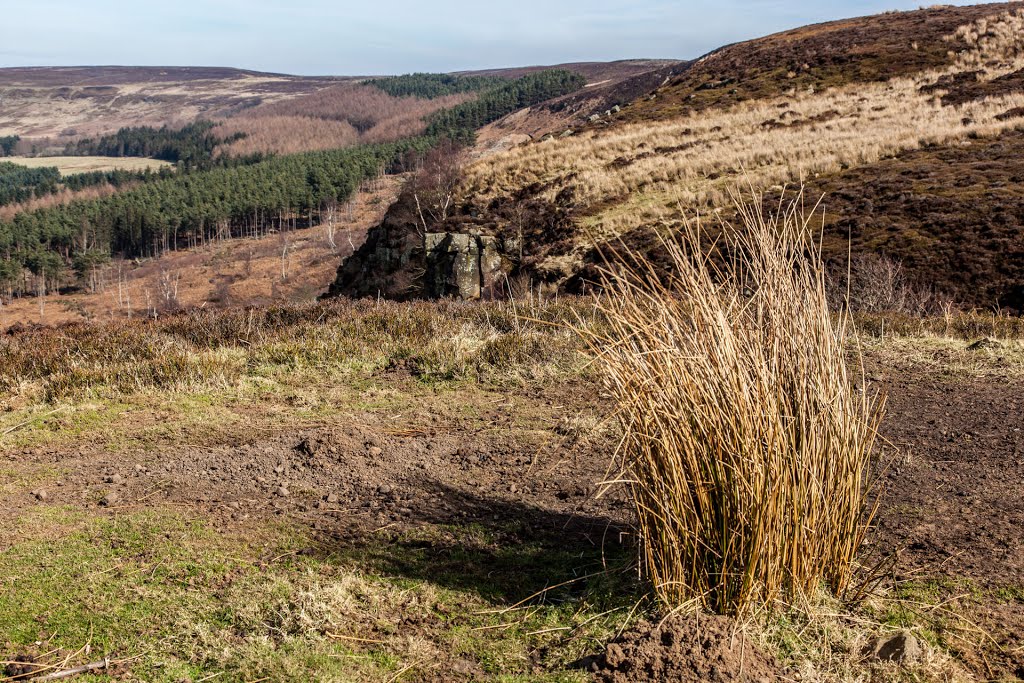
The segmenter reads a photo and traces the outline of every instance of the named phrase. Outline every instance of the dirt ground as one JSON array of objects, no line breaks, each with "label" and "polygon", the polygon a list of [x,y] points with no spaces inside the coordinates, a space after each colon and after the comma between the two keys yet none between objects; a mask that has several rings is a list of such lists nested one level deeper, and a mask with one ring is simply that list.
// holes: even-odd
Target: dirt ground
[{"label": "dirt ground", "polygon": [[[314,541],[299,552],[317,555],[348,551],[381,558],[380,571],[410,580],[440,580],[454,588],[479,587],[479,574],[458,572],[467,550],[444,540],[416,538],[416,531],[429,525],[486,530],[514,549],[530,540],[529,563],[548,552],[630,554],[629,503],[621,488],[597,498],[598,483],[606,479],[615,431],[601,421],[607,409],[591,380],[575,379],[556,385],[441,391],[425,389],[401,367],[378,372],[369,386],[336,388],[336,408],[321,414],[302,410],[309,397],[289,397],[292,414],[274,413],[277,408],[243,402],[232,406],[230,427],[200,424],[167,425],[168,414],[152,409],[131,409],[101,433],[84,432],[74,443],[42,440],[4,449],[0,465],[5,472],[58,472],[40,480],[12,477],[0,506],[3,519],[16,519],[43,504],[115,517],[140,510],[172,507],[193,518],[208,520],[222,534],[244,534],[276,520],[305,527]],[[997,377],[942,377],[924,369],[895,368],[869,358],[873,385],[889,393],[888,414],[882,429],[891,463],[883,481],[884,496],[864,561],[895,557],[882,565],[879,582],[900,592],[904,617],[964,663],[980,681],[1024,678],[1024,515],[1024,426],[1017,380]],[[624,674],[621,659],[633,651],[644,666],[665,667],[659,650],[634,632],[612,656],[619,664],[595,666],[593,658],[580,661],[606,680],[655,680]],[[503,585],[508,560],[488,555],[489,576],[504,577],[484,589],[509,604],[547,587],[530,574],[526,584]],[[762,678],[771,674],[772,661],[751,667]],[[665,680],[692,680],[668,667]],[[585,650],[594,658],[603,652],[596,642]]]},{"label": "dirt ground", "polygon": [[899,558],[890,570],[897,584],[904,582],[949,603],[932,613],[948,642],[983,680],[1011,674],[1024,679],[1024,448],[1024,416],[1018,378],[961,378],[952,383],[924,373],[890,372],[878,368],[879,383],[890,396],[883,434],[897,453],[882,484],[882,504],[870,542],[879,555],[896,550]]}]

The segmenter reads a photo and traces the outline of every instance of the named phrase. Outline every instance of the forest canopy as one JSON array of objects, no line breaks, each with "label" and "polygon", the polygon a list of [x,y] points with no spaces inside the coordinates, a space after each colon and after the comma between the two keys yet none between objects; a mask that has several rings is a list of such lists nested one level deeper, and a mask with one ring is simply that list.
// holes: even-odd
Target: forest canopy
[{"label": "forest canopy", "polygon": [[518,110],[535,105],[550,99],[572,93],[586,85],[586,79],[580,74],[566,70],[553,69],[534,73],[512,81],[505,81],[500,85],[482,92],[478,98],[438,112],[428,118],[427,135],[450,137],[468,141],[472,139],[475,130]]},{"label": "forest canopy", "polygon": [[276,221],[279,226],[284,216],[307,215],[327,202],[347,200],[364,180],[398,168],[408,153],[425,150],[431,141],[419,138],[400,142],[278,157],[250,165],[216,168],[201,173],[181,174],[140,185],[115,195],[17,214],[10,222],[0,222],[0,256],[6,264],[0,275],[0,285],[15,290],[23,268],[48,279],[57,279],[62,270],[87,253],[118,254],[127,257],[148,256],[218,238],[265,233]]},{"label": "forest canopy", "polygon": [[164,126],[159,129],[147,126],[122,128],[114,134],[96,138],[88,138],[66,145],[65,154],[72,156],[148,157],[175,163],[187,168],[208,166],[218,145],[231,143],[244,138],[246,134],[238,132],[225,136],[218,136],[215,131],[217,124],[209,121],[199,121],[177,129]]},{"label": "forest canopy", "polygon": [[433,99],[451,95],[484,91],[501,85],[509,81],[505,78],[490,76],[461,76],[449,74],[425,73],[414,73],[399,76],[371,79],[364,82],[394,97],[407,97],[411,96],[426,99]]}]

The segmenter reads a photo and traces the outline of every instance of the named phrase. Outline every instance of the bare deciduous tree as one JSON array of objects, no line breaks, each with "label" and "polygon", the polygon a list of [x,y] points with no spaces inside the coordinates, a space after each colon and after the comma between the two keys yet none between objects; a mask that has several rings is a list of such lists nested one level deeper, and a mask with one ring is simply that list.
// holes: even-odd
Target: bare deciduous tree
[{"label": "bare deciduous tree", "polygon": [[412,193],[420,222],[420,229],[423,234],[430,231],[430,227],[444,222],[450,216],[456,205],[458,191],[461,183],[464,158],[464,149],[453,141],[444,141],[430,150],[422,159],[422,163],[410,180]]}]

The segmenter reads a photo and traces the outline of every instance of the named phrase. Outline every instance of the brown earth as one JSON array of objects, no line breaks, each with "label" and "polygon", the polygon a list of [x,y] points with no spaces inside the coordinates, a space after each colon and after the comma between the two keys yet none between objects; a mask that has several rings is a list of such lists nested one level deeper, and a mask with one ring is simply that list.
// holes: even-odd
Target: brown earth
[{"label": "brown earth", "polygon": [[[308,526],[319,540],[314,553],[386,543],[411,553],[409,563],[388,559],[387,572],[467,583],[479,578],[458,573],[461,549],[435,540],[421,547],[406,534],[424,524],[482,525],[511,547],[528,540],[552,551],[629,543],[630,507],[622,489],[597,498],[595,483],[604,480],[615,435],[597,425],[608,407],[587,380],[544,386],[529,383],[500,390],[465,388],[457,396],[423,387],[400,366],[380,372],[374,389],[338,384],[343,409],[299,422],[284,420],[254,403],[231,406],[235,427],[212,429],[207,425],[167,424],[159,409],[132,408],[130,430],[113,440],[80,438],[75,446],[46,444],[7,451],[8,467],[57,469],[60,479],[47,485],[48,504],[107,508],[111,513],[172,505],[213,520],[219,529],[239,529],[274,517]],[[935,604],[907,601],[908,609],[918,607],[941,641],[985,679],[1024,674],[1024,507],[1024,426],[1017,380],[1004,377],[952,377],[871,356],[869,362],[873,385],[888,391],[890,403],[882,434],[898,455],[885,477],[883,503],[869,541],[869,561],[899,552],[887,578],[895,586],[928,586]],[[710,659],[701,654],[705,646],[684,619],[655,634],[633,633],[598,660],[598,673],[608,681],[691,680],[716,668],[723,680],[759,680],[738,677],[737,656],[753,671],[771,677],[770,663],[741,647],[742,655],[726,647],[730,627],[713,621]],[[0,510],[7,517],[38,503],[28,489],[4,497]],[[507,597],[515,601],[545,587],[516,584]],[[412,562],[411,557],[426,551],[430,562]],[[508,520],[517,520],[521,532],[508,531]],[[392,404],[395,396],[410,396],[411,401]]]},{"label": "brown earth", "polygon": [[746,683],[768,683],[784,678],[780,666],[735,628],[735,621],[724,617],[676,615],[657,625],[642,623],[608,645],[604,653],[590,664],[596,679],[604,683],[641,683],[651,681],[663,681],[667,683],[727,682]]},{"label": "brown earth", "polygon": [[1024,515],[1024,402],[1019,391],[1019,378],[960,378],[954,381],[921,371],[894,370],[876,365],[873,369],[878,386],[888,392],[888,408],[882,434],[897,454],[882,482],[882,505],[870,542],[880,556],[895,550],[899,553],[891,575],[898,582],[926,582],[937,597],[952,601],[938,615],[948,628],[942,636],[977,673],[990,680],[1009,673],[1024,679]]}]

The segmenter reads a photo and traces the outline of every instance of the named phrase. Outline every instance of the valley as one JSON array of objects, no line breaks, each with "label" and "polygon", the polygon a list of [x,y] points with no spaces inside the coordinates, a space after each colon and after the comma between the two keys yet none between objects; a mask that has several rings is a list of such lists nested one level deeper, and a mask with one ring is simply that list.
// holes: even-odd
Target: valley
[{"label": "valley", "polygon": [[0,67],[0,599],[0,683],[65,678],[85,682],[450,681],[639,683],[649,681],[926,683],[1024,681],[1024,411],[1024,237],[1024,3],[926,7],[805,26],[725,46],[693,59],[633,59],[397,75],[298,76],[216,67]]}]

